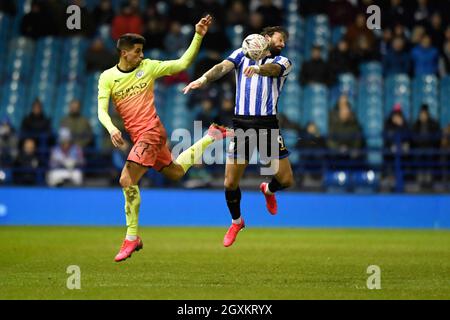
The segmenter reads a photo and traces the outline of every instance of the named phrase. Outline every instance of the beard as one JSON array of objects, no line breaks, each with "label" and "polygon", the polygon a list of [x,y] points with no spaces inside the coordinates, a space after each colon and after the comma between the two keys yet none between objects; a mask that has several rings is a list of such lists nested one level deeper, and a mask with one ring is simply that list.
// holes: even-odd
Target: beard
[{"label": "beard", "polygon": [[270,52],[272,56],[277,56],[281,54],[281,49],[278,48],[274,46],[270,45],[269,49],[269,53]]}]

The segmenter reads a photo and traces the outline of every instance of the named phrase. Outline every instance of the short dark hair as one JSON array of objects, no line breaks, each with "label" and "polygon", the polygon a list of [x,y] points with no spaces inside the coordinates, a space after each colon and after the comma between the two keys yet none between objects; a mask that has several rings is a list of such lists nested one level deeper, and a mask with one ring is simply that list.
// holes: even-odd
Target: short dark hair
[{"label": "short dark hair", "polygon": [[144,37],[138,34],[132,33],[126,33],[128,34],[123,34],[117,41],[116,48],[119,52],[119,54],[121,50],[128,50],[132,48],[135,44],[140,44],[145,45],[146,41]]},{"label": "short dark hair", "polygon": [[266,35],[270,36],[270,37],[274,35],[275,32],[281,33],[284,37],[286,41],[289,37],[289,34],[287,30],[280,26],[272,26],[270,27],[266,27],[262,30],[261,35],[265,36]]}]

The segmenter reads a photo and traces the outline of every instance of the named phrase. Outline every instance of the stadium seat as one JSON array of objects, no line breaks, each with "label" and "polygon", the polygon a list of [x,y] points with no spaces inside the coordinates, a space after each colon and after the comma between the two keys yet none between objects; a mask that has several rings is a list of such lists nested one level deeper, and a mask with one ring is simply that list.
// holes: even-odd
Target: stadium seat
[{"label": "stadium seat", "polygon": [[384,113],[386,116],[391,112],[394,105],[398,103],[400,104],[406,119],[411,119],[411,82],[409,76],[406,74],[398,74],[398,75],[387,76],[385,83],[385,94]]},{"label": "stadium seat", "polygon": [[441,81],[440,92],[440,119],[441,127],[444,128],[449,124],[450,124],[450,102],[449,104],[450,98],[450,76],[446,76],[448,77],[444,77]]},{"label": "stadium seat", "polygon": [[28,90],[28,86],[24,83],[20,82],[16,80],[11,81],[13,82],[3,84],[2,92],[3,90],[2,98],[0,104],[0,119],[6,117],[10,120],[14,128],[17,130],[19,129],[23,118],[25,114],[26,93]]},{"label": "stadium seat", "polygon": [[326,135],[328,131],[328,104],[329,106],[328,97],[328,88],[323,85],[316,84],[305,86],[303,94],[301,115],[302,113],[302,125],[305,126],[309,122],[314,122],[318,126],[319,130],[322,135]]},{"label": "stadium seat", "polygon": [[411,121],[415,121],[419,114],[420,108],[422,104],[428,104],[430,113],[435,119],[439,119],[439,79],[434,75],[425,75],[414,78],[413,83],[413,97],[412,114]]}]

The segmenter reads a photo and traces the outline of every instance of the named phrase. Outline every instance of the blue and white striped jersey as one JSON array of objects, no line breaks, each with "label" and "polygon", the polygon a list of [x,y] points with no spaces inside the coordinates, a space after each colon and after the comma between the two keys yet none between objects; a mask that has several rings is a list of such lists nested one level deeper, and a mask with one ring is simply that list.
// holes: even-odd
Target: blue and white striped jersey
[{"label": "blue and white striped jersey", "polygon": [[[279,97],[285,81],[292,68],[292,63],[288,58],[281,56],[267,57],[257,62],[246,57],[241,48],[234,51],[227,59],[234,63],[236,71],[236,98],[235,115],[263,116],[276,115],[277,111],[277,105]],[[261,76],[256,74],[250,78],[243,75],[243,71],[247,66],[269,64],[274,63],[281,65],[282,69],[280,76],[276,77],[269,77]]]}]

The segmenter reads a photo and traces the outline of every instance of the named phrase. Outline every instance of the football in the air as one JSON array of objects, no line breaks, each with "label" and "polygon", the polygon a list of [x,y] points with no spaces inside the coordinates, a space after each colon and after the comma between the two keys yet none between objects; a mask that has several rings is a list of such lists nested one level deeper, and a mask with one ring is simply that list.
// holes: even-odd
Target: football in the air
[{"label": "football in the air", "polygon": [[263,58],[267,51],[269,44],[268,40],[263,36],[259,34],[250,34],[243,40],[242,44],[242,48],[244,55],[250,59],[257,61]]}]

